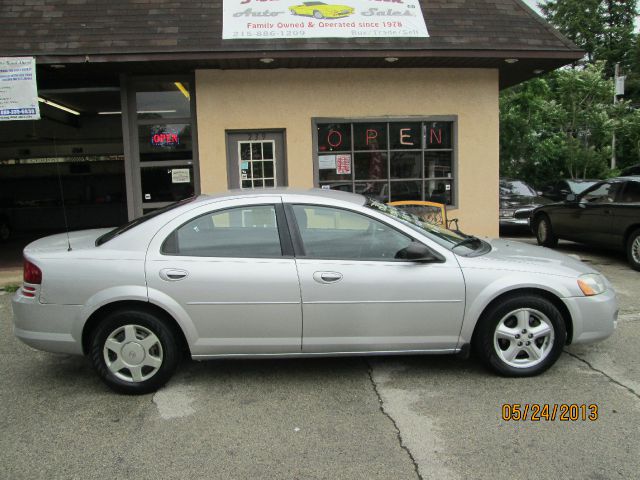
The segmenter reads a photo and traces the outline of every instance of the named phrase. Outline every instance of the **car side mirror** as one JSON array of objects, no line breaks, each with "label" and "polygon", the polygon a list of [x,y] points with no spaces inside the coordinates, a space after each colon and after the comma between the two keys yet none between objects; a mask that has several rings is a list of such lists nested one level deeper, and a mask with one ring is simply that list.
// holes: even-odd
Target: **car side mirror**
[{"label": "car side mirror", "polygon": [[440,257],[427,246],[414,240],[410,245],[396,253],[395,259],[407,260],[420,263],[433,263],[443,261]]},{"label": "car side mirror", "polygon": [[574,194],[568,194],[565,199],[568,202],[576,202],[577,200],[577,196]]}]

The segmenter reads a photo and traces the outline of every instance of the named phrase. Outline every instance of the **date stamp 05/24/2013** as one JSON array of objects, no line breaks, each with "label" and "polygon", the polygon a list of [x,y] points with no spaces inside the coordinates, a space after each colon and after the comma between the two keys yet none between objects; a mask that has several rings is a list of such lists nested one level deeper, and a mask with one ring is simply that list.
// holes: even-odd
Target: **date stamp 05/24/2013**
[{"label": "date stamp 05/24/2013", "polygon": [[592,422],[598,420],[599,416],[598,404],[548,404],[526,403],[522,404],[514,403],[512,404],[502,404],[502,420],[507,421],[526,421],[539,422],[560,421],[565,422],[588,421]]}]

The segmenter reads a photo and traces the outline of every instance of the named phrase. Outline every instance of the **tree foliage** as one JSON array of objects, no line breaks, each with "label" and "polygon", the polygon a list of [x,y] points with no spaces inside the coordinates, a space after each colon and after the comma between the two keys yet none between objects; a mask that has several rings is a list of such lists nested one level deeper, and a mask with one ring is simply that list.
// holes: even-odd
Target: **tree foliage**
[{"label": "tree foliage", "polygon": [[[524,83],[502,92],[500,100],[501,130],[500,161],[502,175],[522,178],[537,186],[561,178],[601,178],[618,172],[609,170],[614,132],[616,136],[616,152],[619,168],[640,162],[640,63],[640,40],[634,32],[634,22],[638,4],[637,0],[550,0],[540,6],[548,20],[566,36],[587,52],[585,61]],[[614,88],[613,71],[616,63],[620,63],[627,78],[625,100],[613,105]]]},{"label": "tree foliage", "polygon": [[634,25],[637,14],[637,0],[550,0],[540,6],[549,22],[586,52],[588,61],[592,62],[601,60],[606,62],[605,71],[608,76],[612,75],[616,63],[620,63],[625,69],[629,69],[633,62],[633,51],[635,42]]},{"label": "tree foliage", "polygon": [[614,82],[604,78],[602,72],[604,67],[602,63],[596,63],[584,69],[568,69],[556,71],[543,78],[535,79],[503,92],[500,103],[501,125],[501,174],[525,179],[537,185],[556,179],[567,177],[576,178],[599,177],[608,174],[607,166],[611,153],[611,140],[615,123],[614,119],[621,106],[612,105]]}]

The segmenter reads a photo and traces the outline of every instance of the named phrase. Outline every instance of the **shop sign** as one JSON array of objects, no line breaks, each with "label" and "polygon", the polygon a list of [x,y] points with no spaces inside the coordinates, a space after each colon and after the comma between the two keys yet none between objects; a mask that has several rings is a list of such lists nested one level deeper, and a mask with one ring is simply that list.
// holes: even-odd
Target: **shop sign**
[{"label": "shop sign", "polygon": [[351,175],[351,155],[346,154],[344,155],[336,155],[336,174],[341,175]]},{"label": "shop sign", "polygon": [[190,183],[191,179],[190,178],[190,170],[187,168],[175,169],[175,168],[171,170],[172,179],[172,183]]},{"label": "shop sign", "polygon": [[159,147],[170,147],[179,145],[180,139],[178,130],[165,130],[163,128],[152,132],[151,137],[151,145]]},{"label": "shop sign", "polygon": [[258,40],[323,38],[404,37],[425,38],[429,37],[419,0],[337,0],[315,1],[283,0],[223,0],[223,39],[247,39]]},{"label": "shop sign", "polygon": [[23,120],[40,120],[40,115],[38,101],[35,66],[35,59],[31,57],[0,57],[0,121]]}]

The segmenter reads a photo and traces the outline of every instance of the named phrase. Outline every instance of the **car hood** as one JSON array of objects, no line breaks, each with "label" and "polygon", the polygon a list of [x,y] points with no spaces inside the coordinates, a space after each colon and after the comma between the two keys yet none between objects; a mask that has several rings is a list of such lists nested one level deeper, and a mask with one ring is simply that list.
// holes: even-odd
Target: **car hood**
[{"label": "car hood", "polygon": [[458,257],[461,268],[477,268],[524,272],[574,277],[587,273],[596,273],[598,272],[586,264],[572,257],[550,249],[510,240],[494,239],[486,239],[491,246],[491,251],[478,257]]},{"label": "car hood", "polygon": [[48,236],[37,240],[27,245],[24,250],[27,254],[53,253],[58,252],[67,251],[70,243],[72,250],[78,250],[82,249],[95,248],[95,242],[98,237],[113,229],[111,228],[103,228],[99,229],[93,229],[69,232],[68,237],[66,233]]},{"label": "car hood", "polygon": [[529,196],[505,195],[500,197],[500,208],[515,208],[529,206],[536,206],[545,205],[551,203],[551,200],[540,196],[533,197]]}]

